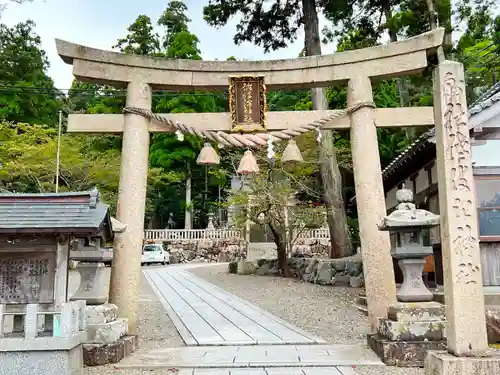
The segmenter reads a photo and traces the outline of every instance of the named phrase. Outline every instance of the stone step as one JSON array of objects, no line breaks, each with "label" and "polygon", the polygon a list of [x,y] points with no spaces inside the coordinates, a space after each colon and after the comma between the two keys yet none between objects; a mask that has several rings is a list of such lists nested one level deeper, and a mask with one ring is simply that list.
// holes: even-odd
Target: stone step
[{"label": "stone step", "polygon": [[406,342],[390,341],[381,337],[378,335],[368,335],[367,341],[369,346],[387,366],[410,367],[424,367],[424,363],[428,350],[439,351],[446,350],[446,341],[412,341]]},{"label": "stone step", "polygon": [[398,302],[390,305],[388,309],[388,317],[390,320],[402,322],[424,321],[433,321],[440,322],[445,320],[445,309],[444,305],[434,302],[424,302],[404,303]]},{"label": "stone step", "polygon": [[[328,367],[270,367],[248,368],[234,368],[230,369],[226,368],[216,368],[206,369],[190,368],[176,369],[170,373],[177,375],[357,375],[357,373],[351,366],[330,366]],[[127,369],[120,368],[120,374],[128,374]],[[135,370],[131,369],[129,371],[134,371],[133,374],[136,374]]]},{"label": "stone step", "polygon": [[445,325],[444,321],[410,321],[408,322],[394,321],[387,319],[379,319],[378,332],[380,337],[389,341],[441,341],[445,340]]},{"label": "stone step", "polygon": [[121,369],[133,368],[147,370],[171,368],[184,369],[194,368],[199,369],[217,368],[226,369],[235,369],[252,368],[250,369],[289,367],[328,367],[362,365],[383,365],[375,354],[362,345],[298,345],[294,346],[288,345],[257,345],[253,346],[224,346],[218,347],[206,346],[160,349],[156,349],[143,354],[129,357],[114,367]]}]

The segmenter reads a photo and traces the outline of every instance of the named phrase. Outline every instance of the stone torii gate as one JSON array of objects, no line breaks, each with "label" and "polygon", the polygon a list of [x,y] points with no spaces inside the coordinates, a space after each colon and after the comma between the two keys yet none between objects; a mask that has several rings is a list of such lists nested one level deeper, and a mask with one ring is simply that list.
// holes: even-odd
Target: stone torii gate
[{"label": "stone torii gate", "polygon": [[[487,348],[479,255],[476,213],[474,209],[473,185],[463,71],[462,64],[444,60],[435,70],[435,107],[392,108],[380,109],[362,106],[350,114],[335,118],[336,111],[326,110],[267,113],[267,132],[297,129],[305,124],[321,124],[322,129],[350,129],[355,182],[367,300],[371,327],[375,329],[378,318],[387,317],[387,306],[397,300],[388,233],[379,231],[377,226],[386,214],[376,127],[436,126],[441,210],[441,228],[446,286],[449,351],[457,356],[475,353]],[[58,53],[65,62],[73,65],[73,74],[78,80],[127,88],[126,106],[150,111],[152,90],[227,90],[229,75],[262,77],[268,89],[299,89],[348,84],[348,107],[373,102],[371,81],[419,73],[428,66],[428,56],[435,55],[443,40],[444,30],[440,28],[410,39],[391,44],[327,55],[280,60],[255,62],[171,60],[130,55],[100,50],[57,40]],[[140,262],[148,167],[149,132],[175,132],[175,127],[134,113],[93,115],[73,114],[69,116],[68,131],[79,133],[111,133],[124,135],[117,212],[117,219],[128,225],[128,230],[116,240],[109,300],[118,305],[120,315],[129,319],[130,334],[136,333],[137,311],[140,277]],[[161,114],[173,123],[180,122],[193,130],[233,134],[234,118],[228,113]]]}]

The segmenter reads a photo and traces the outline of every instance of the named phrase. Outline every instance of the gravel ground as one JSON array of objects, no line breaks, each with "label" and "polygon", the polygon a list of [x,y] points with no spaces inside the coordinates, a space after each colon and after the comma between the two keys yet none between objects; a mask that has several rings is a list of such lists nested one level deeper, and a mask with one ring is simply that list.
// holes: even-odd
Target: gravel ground
[{"label": "gravel ground", "polygon": [[236,275],[227,273],[227,265],[211,267],[202,267],[189,270],[194,274],[236,295],[285,320],[334,344],[342,344],[365,343],[366,337],[369,327],[367,317],[352,306],[359,291],[352,288],[321,286],[292,279],[250,275]]},{"label": "gravel ground", "polygon": [[[227,273],[227,264],[218,266],[194,268],[188,271],[226,290],[295,325],[324,339],[333,344],[366,344],[366,334],[370,331],[367,317],[352,306],[360,290],[351,288],[324,286],[307,283],[292,279],[251,275],[236,275]],[[359,375],[423,375],[425,370],[418,368],[403,368],[376,366],[359,366],[354,369]]]},{"label": "gravel ground", "polygon": [[[132,355],[142,354],[152,349],[184,346],[184,343],[154,292],[143,275],[141,286],[141,294],[139,298],[139,320],[138,324],[139,350]],[[105,365],[107,366],[88,367],[84,368],[84,375],[106,375],[110,374],[117,375],[125,375],[156,374],[165,373],[164,370],[153,371],[131,370],[116,370],[113,365]]]}]

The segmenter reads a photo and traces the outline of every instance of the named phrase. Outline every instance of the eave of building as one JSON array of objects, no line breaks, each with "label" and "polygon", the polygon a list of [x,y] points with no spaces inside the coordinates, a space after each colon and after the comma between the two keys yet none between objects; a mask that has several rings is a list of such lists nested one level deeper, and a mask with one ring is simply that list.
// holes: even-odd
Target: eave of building
[{"label": "eave of building", "polygon": [[[415,172],[421,169],[434,160],[436,156],[435,137],[435,128],[432,128],[419,137],[388,164],[382,171],[384,190],[387,191],[391,189],[399,183],[407,178]],[[500,82],[493,86],[472,104],[468,109],[469,121],[469,129],[475,133],[475,127],[480,127],[482,122],[481,115],[489,110],[496,103],[500,109]],[[355,196],[350,200],[349,205],[355,204]]]},{"label": "eave of building", "polygon": [[[382,173],[384,181],[394,174],[401,175],[401,170],[408,161],[416,157],[420,157],[420,153],[424,150],[427,150],[426,144],[431,143],[434,150],[433,154],[435,158],[435,128],[431,129],[420,136],[420,137],[404,150],[383,169]],[[477,116],[482,112],[498,102],[500,102],[500,83],[497,83],[484,94],[475,102],[470,106],[468,111],[469,117],[469,130],[473,130],[477,126],[481,124],[473,120]]]}]

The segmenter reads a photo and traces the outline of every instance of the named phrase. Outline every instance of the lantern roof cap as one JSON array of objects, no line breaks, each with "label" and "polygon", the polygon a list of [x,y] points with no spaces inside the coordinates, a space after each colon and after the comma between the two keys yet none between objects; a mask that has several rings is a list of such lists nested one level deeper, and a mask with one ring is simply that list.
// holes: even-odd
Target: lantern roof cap
[{"label": "lantern roof cap", "polygon": [[440,216],[423,209],[417,209],[413,201],[413,194],[411,190],[407,189],[404,186],[396,192],[396,198],[399,204],[393,212],[384,218],[378,226],[379,230],[383,231],[413,229],[419,229],[430,228],[439,225]]}]

